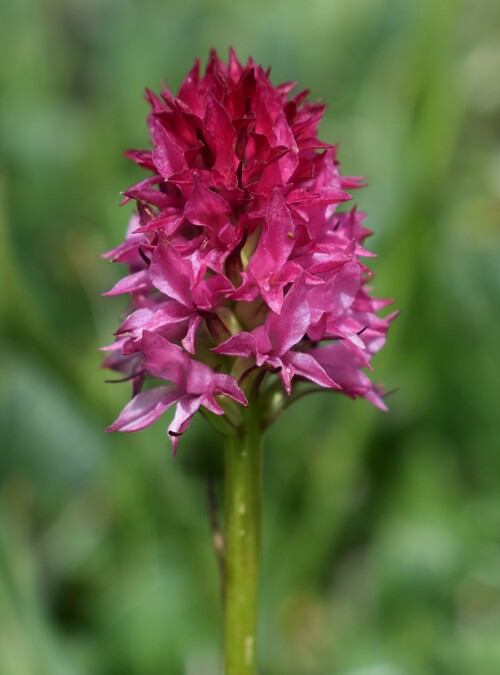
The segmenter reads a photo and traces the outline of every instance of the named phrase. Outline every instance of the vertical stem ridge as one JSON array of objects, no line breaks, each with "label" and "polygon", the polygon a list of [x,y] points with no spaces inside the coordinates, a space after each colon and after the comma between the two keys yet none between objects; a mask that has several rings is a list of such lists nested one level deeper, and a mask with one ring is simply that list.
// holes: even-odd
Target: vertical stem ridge
[{"label": "vertical stem ridge", "polygon": [[258,403],[253,400],[245,413],[245,423],[239,435],[226,438],[225,465],[226,538],[225,560],[226,564],[225,609],[225,675],[256,675],[256,644],[260,543],[261,495],[261,418]]}]

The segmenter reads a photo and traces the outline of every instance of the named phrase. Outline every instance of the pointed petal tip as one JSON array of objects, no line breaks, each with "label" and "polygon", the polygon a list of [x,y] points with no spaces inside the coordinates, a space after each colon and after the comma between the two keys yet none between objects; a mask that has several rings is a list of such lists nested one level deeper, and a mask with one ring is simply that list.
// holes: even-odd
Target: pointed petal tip
[{"label": "pointed petal tip", "polygon": [[180,434],[170,430],[169,429],[167,433],[170,438],[170,439],[172,446],[172,455],[174,458],[177,456],[179,441],[179,439],[182,434]]}]

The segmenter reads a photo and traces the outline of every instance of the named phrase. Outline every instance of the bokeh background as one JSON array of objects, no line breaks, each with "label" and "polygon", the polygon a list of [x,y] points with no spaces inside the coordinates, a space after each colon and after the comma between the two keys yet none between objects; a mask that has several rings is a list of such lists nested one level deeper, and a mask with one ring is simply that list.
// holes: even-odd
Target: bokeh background
[{"label": "bokeh background", "polygon": [[122,272],[98,257],[122,238],[130,207],[118,208],[119,192],[141,177],[140,170],[122,157],[122,150],[147,143],[143,87],[160,88],[163,77],[175,90],[198,54],[205,62],[212,45],[225,55],[231,43],[243,61],[249,54],[272,71],[273,82],[295,79],[330,105],[319,135],[329,142],[339,141],[343,172],[366,175],[370,186],[355,196],[370,218],[377,294],[396,298],[401,314],[375,364],[375,378],[396,389],[386,416],[365,403],[322,394],[294,406],[266,438],[261,646],[263,675],[499,675],[500,663],[500,4],[494,0],[334,0],[229,2],[225,0],[2,0],[0,7],[0,675],[219,675],[222,621],[205,495],[207,475],[217,484],[221,472],[219,442],[202,420],[189,430],[174,461],[162,423],[137,435],[103,434],[129,396],[128,385],[105,385],[97,347],[111,342],[124,301],[100,298]]}]

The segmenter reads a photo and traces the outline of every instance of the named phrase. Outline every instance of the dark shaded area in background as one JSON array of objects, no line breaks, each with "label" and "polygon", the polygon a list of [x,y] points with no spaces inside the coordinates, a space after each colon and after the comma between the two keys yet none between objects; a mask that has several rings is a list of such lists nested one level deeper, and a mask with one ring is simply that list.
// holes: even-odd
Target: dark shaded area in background
[{"label": "dark shaded area in background", "polygon": [[284,0],[251,3],[87,0],[4,0],[0,10],[0,296],[2,349],[0,359],[0,672],[4,675],[158,675],[214,675],[219,672],[220,636],[217,574],[206,515],[204,477],[221,475],[218,440],[201,420],[184,439],[178,459],[171,459],[163,423],[134,437],[102,434],[128,397],[127,385],[104,385],[96,347],[110,342],[122,306],[100,296],[120,274],[98,256],[121,239],[129,212],[118,208],[119,192],[139,178],[139,171],[121,157],[123,149],[146,143],[144,85],[157,90],[164,77],[175,90],[197,54],[205,60],[212,45],[224,54],[232,43],[243,60],[250,52],[258,62],[272,66],[274,82],[295,79],[330,104],[320,136],[339,143],[343,172],[367,175],[370,186],[355,196],[377,234],[368,242],[376,252],[377,294],[396,297],[402,313],[376,363],[375,378],[399,389],[386,416],[365,404],[326,394],[300,403],[277,424],[267,438],[265,476],[265,525],[262,645],[264,673],[271,675],[494,675],[500,672],[500,439],[499,429],[500,229],[500,5],[491,1],[314,0],[294,6]]}]

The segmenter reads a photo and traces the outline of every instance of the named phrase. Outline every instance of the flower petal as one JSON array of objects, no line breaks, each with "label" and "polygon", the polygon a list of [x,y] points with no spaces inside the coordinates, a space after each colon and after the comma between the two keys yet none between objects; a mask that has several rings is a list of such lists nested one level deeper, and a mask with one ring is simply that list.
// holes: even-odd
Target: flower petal
[{"label": "flower petal", "polygon": [[131,400],[125,407],[115,422],[106,429],[106,431],[113,431],[132,432],[141,430],[150,425],[164,413],[170,406],[178,401],[183,392],[176,387],[171,387],[163,386],[141,392],[134,396]]},{"label": "flower petal", "polygon": [[142,293],[146,293],[150,291],[152,287],[150,276],[148,270],[144,270],[129,275],[118,281],[111,290],[103,294],[103,296],[113,296],[126,293],[133,293],[137,294]]},{"label": "flower petal", "polygon": [[340,386],[326,373],[324,369],[310,353],[304,352],[295,352],[291,351],[282,357],[282,359],[285,369],[290,366],[293,368],[293,375],[303,377],[323,387],[331,389],[340,389]]},{"label": "flower petal", "polygon": [[168,428],[168,433],[171,439],[173,451],[173,454],[176,455],[179,441],[179,436],[185,432],[189,426],[195,414],[202,405],[202,401],[200,396],[183,396],[177,403],[175,415],[171,423]]},{"label": "flower petal", "polygon": [[273,350],[273,354],[281,356],[299,342],[306,333],[310,323],[310,310],[308,300],[308,290],[301,276],[294,283],[285,297],[283,302],[281,314],[270,313],[267,319],[264,327],[267,334]]},{"label": "flower petal", "polygon": [[177,385],[185,392],[190,369],[190,360],[187,354],[178,346],[171,343],[156,333],[144,331],[142,336],[141,347],[144,354],[144,363],[147,370],[156,377],[171,381]]}]

